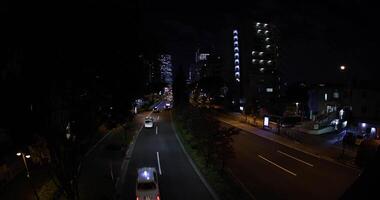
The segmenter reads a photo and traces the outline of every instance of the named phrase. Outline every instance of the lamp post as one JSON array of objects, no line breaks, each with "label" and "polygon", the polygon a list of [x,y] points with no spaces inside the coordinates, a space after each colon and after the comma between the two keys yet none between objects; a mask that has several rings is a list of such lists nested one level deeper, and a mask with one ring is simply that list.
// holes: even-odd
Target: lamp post
[{"label": "lamp post", "polygon": [[21,155],[26,171],[26,175],[31,185],[36,199],[39,200],[39,197],[37,192],[34,187],[30,178],[30,174],[26,159],[29,159],[31,156],[28,154],[26,154],[22,152],[19,152],[16,154],[19,158]]},{"label": "lamp post", "polygon": [[299,112],[299,102],[294,103],[296,104],[296,113],[298,116]]}]

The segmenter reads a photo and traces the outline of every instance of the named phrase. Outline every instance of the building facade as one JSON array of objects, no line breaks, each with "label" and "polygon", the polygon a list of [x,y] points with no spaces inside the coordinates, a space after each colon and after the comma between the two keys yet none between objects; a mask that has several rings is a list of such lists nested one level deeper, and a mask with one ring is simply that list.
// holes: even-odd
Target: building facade
[{"label": "building facade", "polygon": [[275,26],[270,24],[258,22],[246,22],[235,26],[230,33],[232,48],[230,56],[234,73],[235,87],[239,87],[236,101],[238,98],[239,109],[247,113],[258,113],[265,109],[268,112],[276,112],[276,103],[280,97],[280,77],[278,69],[278,58],[279,54],[278,39],[278,32]]}]

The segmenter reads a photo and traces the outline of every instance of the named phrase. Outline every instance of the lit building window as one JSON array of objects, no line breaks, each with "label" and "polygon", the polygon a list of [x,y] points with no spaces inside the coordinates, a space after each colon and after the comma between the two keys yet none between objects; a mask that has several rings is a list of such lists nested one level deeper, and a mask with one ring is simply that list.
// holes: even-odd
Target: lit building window
[{"label": "lit building window", "polygon": [[258,22],[257,21],[256,26],[260,26],[262,24]]},{"label": "lit building window", "polygon": [[239,48],[237,47],[235,47],[234,50],[235,53],[239,52]]},{"label": "lit building window", "polygon": [[236,35],[238,34],[238,31],[237,30],[233,30],[233,34]]},{"label": "lit building window", "polygon": [[264,52],[259,52],[259,56],[263,56]]},{"label": "lit building window", "polygon": [[264,63],[264,60],[260,60],[259,63],[262,64]]},{"label": "lit building window", "polygon": [[238,41],[234,41],[234,46],[238,46]]},{"label": "lit building window", "polygon": [[266,92],[273,92],[273,88],[266,88]]},{"label": "lit building window", "polygon": [[256,51],[252,51],[252,52],[253,57],[256,53]]},{"label": "lit building window", "polygon": [[236,36],[233,36],[234,41],[237,41],[238,40],[238,36],[234,35]]},{"label": "lit building window", "polygon": [[266,45],[267,50],[268,49],[271,48],[271,45]]},{"label": "lit building window", "polygon": [[234,54],[235,58],[239,58],[239,54],[237,53]]},{"label": "lit building window", "polygon": [[240,69],[239,65],[236,65],[235,67],[235,71],[237,71],[237,73]]},{"label": "lit building window", "polygon": [[339,93],[338,92],[334,92],[333,95],[334,98],[338,99],[339,97]]},{"label": "lit building window", "polygon": [[237,59],[235,59],[235,65],[239,65],[239,60]]},{"label": "lit building window", "polygon": [[260,72],[264,72],[264,68],[260,68],[260,70],[259,68]]},{"label": "lit building window", "polygon": [[267,30],[263,33],[268,34],[270,32]]},{"label": "lit building window", "polygon": [[329,94],[325,93],[324,96],[325,101],[327,101],[328,97],[328,95]]},{"label": "lit building window", "polygon": [[259,34],[263,31],[260,29],[258,31],[257,29],[257,34]]},{"label": "lit building window", "polygon": [[267,37],[265,40],[267,42],[271,39]]},{"label": "lit building window", "polygon": [[272,64],[272,60],[268,60],[267,63],[268,65]]},{"label": "lit building window", "polygon": [[268,25],[269,24],[264,24],[265,29]]},{"label": "lit building window", "polygon": [[257,60],[256,59],[252,59],[252,63],[254,63],[255,64]]}]

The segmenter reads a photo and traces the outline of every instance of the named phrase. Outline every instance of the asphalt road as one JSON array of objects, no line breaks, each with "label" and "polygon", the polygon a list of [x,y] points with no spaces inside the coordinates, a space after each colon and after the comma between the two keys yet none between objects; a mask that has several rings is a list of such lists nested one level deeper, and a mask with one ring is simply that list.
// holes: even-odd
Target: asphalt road
[{"label": "asphalt road", "polygon": [[[157,171],[161,171],[161,175],[159,175],[159,183],[161,199],[168,200],[185,200],[187,199],[208,200],[212,199],[211,195],[197,174],[192,167],[180,146],[171,125],[170,111],[163,111],[159,113],[152,113],[151,116],[153,116],[155,120],[155,125],[153,129],[142,128],[134,147],[133,153],[125,173],[120,173],[126,175],[122,179],[117,189],[121,199],[126,199],[131,200],[136,198],[135,193],[135,189],[137,173],[137,169],[143,167],[155,167]],[[159,106],[161,110],[165,104],[161,104]]]},{"label": "asphalt road", "polygon": [[310,199],[338,199],[344,192],[355,180],[359,174],[357,170],[318,158],[287,147],[277,143],[258,136],[254,134],[240,131],[240,134],[234,136],[233,146],[237,157],[228,162],[228,166],[233,173],[256,199]]}]

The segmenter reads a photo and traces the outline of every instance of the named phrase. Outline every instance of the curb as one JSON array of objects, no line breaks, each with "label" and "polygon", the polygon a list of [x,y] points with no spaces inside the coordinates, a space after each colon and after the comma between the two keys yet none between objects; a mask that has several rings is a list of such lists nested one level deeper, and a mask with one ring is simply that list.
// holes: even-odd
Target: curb
[{"label": "curb", "polygon": [[189,162],[194,170],[201,180],[202,182],[205,186],[214,200],[220,200],[216,193],[215,192],[212,188],[208,183],[204,177],[201,173],[198,168],[193,161],[190,156],[185,149],[183,144],[182,143],[181,139],[178,136],[177,131],[175,127],[173,122],[172,113],[170,113],[171,123],[172,128],[175,133],[176,138],[178,141],[180,145],[182,150],[186,156]]}]

